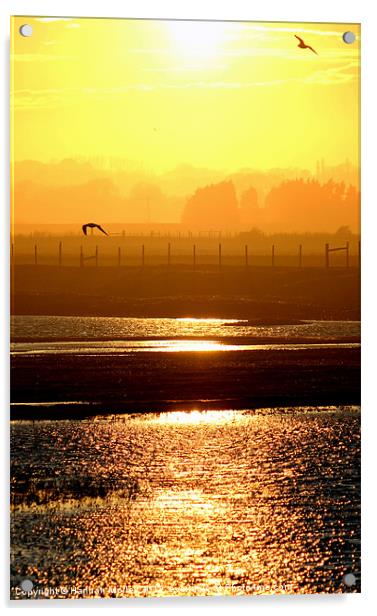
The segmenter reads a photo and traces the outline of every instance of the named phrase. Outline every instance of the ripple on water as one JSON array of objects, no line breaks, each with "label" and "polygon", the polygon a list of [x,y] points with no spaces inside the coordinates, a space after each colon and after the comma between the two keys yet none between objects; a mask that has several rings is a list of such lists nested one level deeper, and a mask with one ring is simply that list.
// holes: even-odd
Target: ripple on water
[{"label": "ripple on water", "polygon": [[[339,592],[353,592],[360,589],[359,460],[359,412],[357,407],[301,407],[291,409],[264,409],[257,412],[229,411],[200,411],[120,416],[79,421],[12,422],[12,578],[14,586],[26,577],[34,582],[35,588],[58,587],[102,588],[101,596],[141,596]],[[345,573],[355,573],[356,584],[349,587],[342,582]]]}]

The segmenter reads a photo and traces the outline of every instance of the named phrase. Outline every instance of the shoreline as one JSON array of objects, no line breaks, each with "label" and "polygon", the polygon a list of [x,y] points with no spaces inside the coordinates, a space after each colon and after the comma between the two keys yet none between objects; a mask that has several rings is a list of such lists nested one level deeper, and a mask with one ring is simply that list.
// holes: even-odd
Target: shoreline
[{"label": "shoreline", "polygon": [[[189,410],[203,408],[236,409],[277,406],[360,404],[360,348],[299,349],[291,353],[283,350],[253,350],[206,353],[185,352],[177,353],[158,353],[148,352],[110,356],[55,354],[48,355],[12,356],[11,367],[11,401],[18,404],[11,408],[10,419],[44,417],[55,414],[57,418],[144,411]],[[60,406],[56,413],[46,407],[31,407],[30,403],[48,403],[52,401]],[[83,401],[87,406],[63,403]]]},{"label": "shoreline", "polygon": [[53,316],[76,317],[162,318],[229,319],[246,320],[255,326],[272,325],[294,325],[306,321],[360,321],[361,317],[360,307],[329,306],[283,302],[278,297],[270,302],[259,302],[243,298],[223,299],[205,298],[191,299],[175,298],[166,298],[159,300],[153,300],[149,298],[141,298],[129,301],[114,299],[108,300],[94,296],[73,296],[69,294],[62,296],[52,294],[44,296],[17,296],[12,299],[13,304],[10,316]]},{"label": "shoreline", "polygon": [[88,344],[102,342],[126,342],[171,341],[210,341],[227,344],[231,344],[235,346],[250,345],[260,346],[267,345],[290,345],[295,344],[299,345],[308,344],[314,345],[333,344],[351,344],[360,343],[360,336],[319,338],[321,337],[284,337],[262,336],[258,337],[246,336],[206,336],[177,336],[119,337],[115,338],[112,336],[104,337],[93,337],[89,339],[84,337],[61,338],[47,337],[34,338],[30,337],[13,337],[10,342],[13,344],[64,343],[83,343]]},{"label": "shoreline", "polygon": [[192,401],[180,401],[179,403],[170,401],[153,403],[149,402],[147,410],[144,405],[133,402],[128,406],[111,408],[94,403],[90,404],[61,403],[42,406],[31,404],[20,404],[15,407],[11,406],[10,421],[47,421],[92,420],[96,421],[100,418],[115,418],[125,416],[156,414],[181,411],[188,413],[192,411],[254,411],[257,416],[259,410],[266,409],[279,408],[281,414],[287,414],[288,409],[306,407],[314,408],[339,407],[333,410],[338,410],[344,407],[360,407],[360,400],[356,402],[335,400],[331,401],[327,398],[321,401],[315,398],[300,398],[300,402],[293,400],[272,397],[268,400],[255,400],[254,405],[245,400]]}]

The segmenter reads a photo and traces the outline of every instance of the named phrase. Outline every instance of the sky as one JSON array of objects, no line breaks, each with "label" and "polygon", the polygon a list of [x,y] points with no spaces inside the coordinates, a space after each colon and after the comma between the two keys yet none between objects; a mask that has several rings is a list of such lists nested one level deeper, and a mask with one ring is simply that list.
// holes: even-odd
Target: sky
[{"label": "sky", "polygon": [[[136,167],[152,173],[163,173],[182,164],[221,170],[228,173],[244,168],[300,167],[315,170],[316,160],[324,158],[329,165],[348,160],[357,166],[359,153],[359,76],[360,30],[358,25],[226,22],[164,21],[108,19],[68,19],[14,17],[12,25],[11,58],[12,159],[46,161],[80,157],[113,157],[128,160]],[[352,29],[357,40],[350,46],[343,42],[342,33]],[[21,37],[19,27],[26,23],[33,27],[32,37]],[[316,50],[298,48],[295,33]]]}]

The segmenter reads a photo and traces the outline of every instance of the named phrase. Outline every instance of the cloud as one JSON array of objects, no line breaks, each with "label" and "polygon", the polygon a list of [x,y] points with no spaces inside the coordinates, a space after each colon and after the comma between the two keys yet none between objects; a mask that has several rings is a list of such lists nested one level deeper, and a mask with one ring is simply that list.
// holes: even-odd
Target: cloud
[{"label": "cloud", "polygon": [[[45,62],[54,61],[71,60],[75,58],[74,56],[61,55],[44,53],[17,53],[15,54],[11,54],[11,62]],[[53,44],[52,42],[48,42],[45,44]]]},{"label": "cloud", "polygon": [[40,90],[24,89],[15,90],[12,94],[12,100],[14,107],[18,109],[47,108],[67,106],[82,104],[84,100],[88,102],[99,101],[122,101],[126,93],[133,91],[151,92],[159,90],[209,89],[236,90],[234,89],[269,87],[283,84],[287,80],[271,80],[269,81],[232,82],[218,81],[192,81],[183,83],[178,83],[158,84],[154,85],[146,83],[138,83],[112,88],[88,88],[44,89]]},{"label": "cloud", "polygon": [[11,101],[15,109],[49,108],[61,106],[62,96],[62,90],[39,90],[23,89],[21,90],[17,90],[11,93]]},{"label": "cloud", "polygon": [[359,65],[357,62],[350,62],[349,64],[316,71],[304,79],[304,83],[327,85],[333,85],[347,83],[354,81],[357,74],[357,70]]},{"label": "cloud", "polygon": [[[346,62],[352,60],[358,61],[359,53],[358,49],[347,46],[339,49],[323,49],[317,47],[318,51],[318,56],[307,50],[298,50],[296,44],[296,39],[292,39],[292,47],[277,47],[255,46],[247,47],[243,40],[243,46],[235,49],[225,48],[216,51],[216,58],[220,60],[222,59],[239,59],[273,57],[290,61],[301,62],[324,62],[329,63],[342,60]],[[128,48],[127,53],[142,55],[164,56],[168,58],[172,55],[170,48]],[[147,70],[163,71],[168,69],[157,69],[144,69]]]},{"label": "cloud", "polygon": [[148,91],[157,89],[147,84],[140,83],[127,86],[111,88],[68,88],[46,89],[35,90],[33,89],[19,89],[12,92],[11,97],[12,103],[15,109],[52,108],[81,104],[85,101],[90,102],[94,100],[107,102],[107,101],[120,99],[124,93],[131,91]]},{"label": "cloud", "polygon": [[294,33],[309,34],[321,36],[337,37],[341,38],[344,30],[343,28],[338,30],[328,31],[329,30],[314,29],[302,27],[306,24],[298,23],[292,25],[288,27],[282,26],[268,26],[256,24],[251,24],[246,27],[252,31],[268,32],[281,32]]},{"label": "cloud", "polygon": [[[269,88],[278,87],[286,84],[319,85],[326,86],[347,84],[357,80],[359,64],[354,60],[345,65],[343,64],[313,71],[303,76],[285,78],[248,81],[203,80],[179,82],[157,83],[156,84],[141,82],[106,88],[93,87],[45,89],[38,90],[28,89],[15,90],[12,94],[13,106],[18,109],[47,108],[70,106],[86,103],[90,104],[94,101],[108,102],[113,101],[123,102],[125,94],[133,91],[138,92],[150,92],[168,90],[191,90],[195,89],[210,90],[236,90],[258,88]],[[46,54],[21,54],[22,61],[35,60],[35,56],[40,56],[42,60],[46,60]],[[50,59],[54,60],[58,57],[51,54]]]},{"label": "cloud", "polygon": [[223,70],[227,70],[230,66],[223,64],[209,64],[199,63],[201,64],[188,65],[151,68],[147,67],[142,69],[143,72],[162,73],[181,73],[195,71],[206,71]]},{"label": "cloud", "polygon": [[35,18],[36,21],[47,23],[53,22],[68,21],[72,21],[73,18],[55,17],[38,17],[40,18]]},{"label": "cloud", "polygon": [[54,17],[38,17],[40,18],[35,18],[35,21],[46,23],[67,22],[68,22],[66,26],[65,27],[70,29],[81,28],[80,24],[76,21],[73,20],[76,18]]}]

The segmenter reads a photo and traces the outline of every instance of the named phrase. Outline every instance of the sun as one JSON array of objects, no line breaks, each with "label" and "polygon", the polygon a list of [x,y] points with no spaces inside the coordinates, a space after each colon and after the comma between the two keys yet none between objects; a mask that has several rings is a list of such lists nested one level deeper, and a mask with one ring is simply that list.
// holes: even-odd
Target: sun
[{"label": "sun", "polygon": [[218,22],[188,21],[170,21],[167,26],[175,45],[179,50],[180,54],[187,58],[206,59],[216,56],[222,43],[225,41],[225,30],[226,24]]}]

